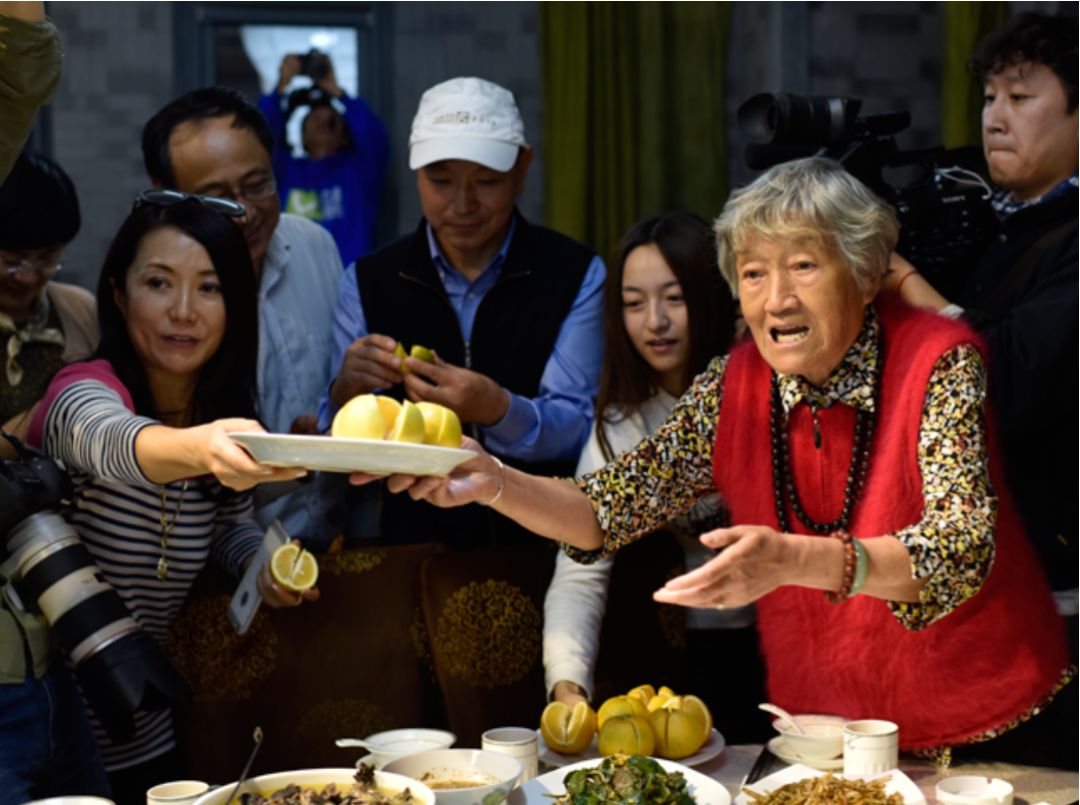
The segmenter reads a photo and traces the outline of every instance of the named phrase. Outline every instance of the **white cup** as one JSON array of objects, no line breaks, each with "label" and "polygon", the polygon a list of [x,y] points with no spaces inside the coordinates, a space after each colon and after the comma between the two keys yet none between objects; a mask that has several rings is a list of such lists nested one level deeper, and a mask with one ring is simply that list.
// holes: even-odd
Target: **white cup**
[{"label": "white cup", "polygon": [[868,719],[847,722],[844,729],[843,770],[846,775],[863,776],[883,774],[896,768],[898,764],[898,726],[890,721]]},{"label": "white cup", "polygon": [[154,786],[146,791],[146,805],[189,805],[209,790],[209,786],[206,782],[190,780],[163,783]]},{"label": "white cup", "polygon": [[485,731],[482,735],[481,750],[499,752],[514,757],[519,761],[523,769],[519,784],[523,784],[537,776],[538,770],[538,742],[536,732],[532,729],[520,727],[502,727]]}]

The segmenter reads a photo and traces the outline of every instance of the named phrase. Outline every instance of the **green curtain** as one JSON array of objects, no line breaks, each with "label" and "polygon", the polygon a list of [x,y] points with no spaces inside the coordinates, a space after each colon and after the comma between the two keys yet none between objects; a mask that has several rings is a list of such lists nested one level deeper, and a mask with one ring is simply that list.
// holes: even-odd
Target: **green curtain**
[{"label": "green curtain", "polygon": [[984,35],[1002,26],[1007,18],[1007,3],[996,2],[947,2],[943,4],[944,30],[941,107],[942,137],[944,145],[950,148],[981,143],[982,88],[967,70],[967,62],[975,46]]},{"label": "green curtain", "polygon": [[727,195],[724,98],[725,58],[731,11],[727,3],[601,2],[579,3],[549,2],[538,4],[544,100],[544,153],[547,224],[609,256],[627,227],[646,214],[684,208],[710,219],[720,212]]}]

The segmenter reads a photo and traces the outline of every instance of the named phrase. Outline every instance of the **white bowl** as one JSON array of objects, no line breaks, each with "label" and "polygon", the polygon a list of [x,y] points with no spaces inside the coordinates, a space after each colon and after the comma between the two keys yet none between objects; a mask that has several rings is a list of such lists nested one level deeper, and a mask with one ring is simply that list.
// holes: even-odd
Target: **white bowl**
[{"label": "white bowl", "polygon": [[[354,782],[356,770],[352,768],[325,768],[289,771],[262,775],[246,780],[239,793],[260,791],[269,793],[291,784],[306,786],[321,786],[331,783],[348,785]],[[435,796],[431,789],[415,780],[397,774],[375,771],[375,782],[379,788],[389,792],[399,792],[408,788],[421,805],[435,805]],[[232,782],[209,792],[196,800],[195,805],[225,805],[236,784]]]},{"label": "white bowl", "polygon": [[[413,754],[387,764],[386,770],[419,781],[428,782],[434,791],[438,805],[493,805],[505,799],[516,784],[522,772],[522,767],[519,761],[511,756],[496,752],[473,749],[448,749]],[[490,781],[485,784],[463,788],[438,788],[439,781],[458,780],[462,779]]]},{"label": "white bowl", "polygon": [[808,714],[810,715],[793,715],[796,721],[807,734],[801,735],[791,729],[787,721],[780,719],[773,722],[773,727],[782,735],[789,750],[800,757],[812,760],[826,760],[838,757],[843,753],[843,729],[848,720],[837,716]]},{"label": "white bowl", "polygon": [[447,749],[453,745],[457,737],[449,731],[424,728],[403,728],[380,732],[367,736],[364,740],[373,748],[370,754],[360,759],[358,763],[369,763],[380,769],[392,761],[419,752]]}]

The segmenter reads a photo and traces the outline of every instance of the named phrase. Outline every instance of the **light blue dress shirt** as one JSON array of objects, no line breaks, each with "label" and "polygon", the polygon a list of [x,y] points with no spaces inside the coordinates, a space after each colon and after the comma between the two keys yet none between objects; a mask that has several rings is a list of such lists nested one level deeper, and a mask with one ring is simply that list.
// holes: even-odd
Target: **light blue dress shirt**
[{"label": "light blue dress shirt", "polygon": [[[554,348],[544,368],[537,397],[528,398],[509,392],[510,404],[504,417],[493,425],[481,428],[488,448],[501,455],[525,461],[576,460],[590,430],[603,352],[603,290],[605,267],[601,257],[595,256],[588,266],[583,282],[559,331]],[[437,270],[459,322],[466,346],[470,341],[474,319],[481,300],[499,279],[516,226],[516,220],[497,255],[473,282],[450,264],[440,249],[430,225],[426,226],[429,248]],[[349,345],[368,333],[354,267],[350,266],[342,276],[334,320],[333,366],[336,372]],[[337,407],[325,392],[319,406],[321,430],[328,430]]]},{"label": "light blue dress shirt", "polygon": [[[332,236],[316,223],[294,215],[282,214],[268,248],[259,287],[259,336],[258,395],[259,415],[269,432],[288,433],[294,418],[302,413],[317,413],[319,400],[332,376],[333,329],[330,321],[343,271],[340,257]],[[255,486],[256,518],[264,529],[277,518],[291,536],[312,538],[324,543],[340,532],[343,524],[345,476],[315,472],[310,480]]]}]

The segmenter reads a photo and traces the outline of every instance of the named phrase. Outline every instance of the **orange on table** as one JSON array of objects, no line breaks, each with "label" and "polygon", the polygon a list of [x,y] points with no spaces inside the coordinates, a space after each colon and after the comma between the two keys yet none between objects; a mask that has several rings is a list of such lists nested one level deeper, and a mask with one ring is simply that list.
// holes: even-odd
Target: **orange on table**
[{"label": "orange on table", "polygon": [[650,714],[649,721],[655,736],[657,753],[662,757],[675,760],[687,757],[698,751],[708,738],[709,732],[705,730],[705,723],[699,712],[675,707],[662,707],[655,710]]},{"label": "orange on table", "polygon": [[553,701],[545,707],[541,717],[540,729],[545,742],[550,749],[561,754],[576,754],[585,750],[591,743],[596,733],[596,714],[586,702],[577,702],[572,708],[562,701]]},{"label": "orange on table", "polygon": [[597,712],[598,725],[601,729],[609,718],[627,716],[635,716],[646,717],[648,712],[645,706],[639,698],[626,695],[610,697],[602,704]]},{"label": "orange on table", "polygon": [[655,749],[655,735],[649,721],[642,715],[627,715],[608,718],[600,728],[598,735],[598,752],[605,757],[614,754],[640,755],[647,756],[652,755]]}]

